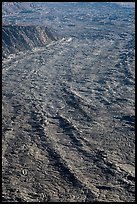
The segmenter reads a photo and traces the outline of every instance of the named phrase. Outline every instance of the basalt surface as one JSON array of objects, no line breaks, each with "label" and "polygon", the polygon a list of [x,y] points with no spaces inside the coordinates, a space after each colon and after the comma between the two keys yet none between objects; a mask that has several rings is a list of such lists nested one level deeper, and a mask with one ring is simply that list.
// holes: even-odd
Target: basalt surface
[{"label": "basalt surface", "polygon": [[[43,14],[46,8],[48,13],[45,18],[50,25],[51,16],[59,17],[56,19],[52,19],[53,24],[61,35],[65,34],[63,38],[51,41],[42,47],[36,47],[32,50],[26,50],[3,59],[2,74],[2,194],[3,202],[64,202],[108,202],[112,201],[117,202],[135,202],[135,196],[135,82],[134,47],[134,15],[133,8],[126,8],[119,5],[111,6],[108,4],[80,4],[80,6],[76,3],[56,8],[58,4],[49,3],[50,7],[41,7],[40,12]],[[100,14],[103,8],[104,12]],[[20,17],[21,14],[16,15]]]}]

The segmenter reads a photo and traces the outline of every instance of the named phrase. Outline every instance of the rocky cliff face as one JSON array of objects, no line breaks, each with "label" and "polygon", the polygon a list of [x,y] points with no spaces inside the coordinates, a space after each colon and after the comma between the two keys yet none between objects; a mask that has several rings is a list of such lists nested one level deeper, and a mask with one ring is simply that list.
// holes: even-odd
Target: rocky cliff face
[{"label": "rocky cliff face", "polygon": [[3,57],[7,57],[8,55],[12,53],[12,54],[16,53],[20,51],[23,51],[31,49],[35,47],[39,47],[44,46],[51,41],[57,40],[58,38],[54,32],[54,35],[50,28],[37,26],[25,25],[4,25],[2,28],[2,43]]}]

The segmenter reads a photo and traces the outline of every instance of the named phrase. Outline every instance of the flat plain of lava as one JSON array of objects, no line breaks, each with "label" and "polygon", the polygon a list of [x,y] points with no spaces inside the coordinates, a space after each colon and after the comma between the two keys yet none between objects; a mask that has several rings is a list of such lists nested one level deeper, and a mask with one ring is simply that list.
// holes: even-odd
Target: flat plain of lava
[{"label": "flat plain of lava", "polygon": [[46,45],[21,52],[12,54],[3,59],[2,66],[2,194],[3,202],[73,202],[108,202],[112,201],[117,202],[135,202],[135,66],[134,61],[135,57],[134,40],[134,8],[123,4],[105,3],[78,3],[74,2],[70,3],[45,3],[31,2],[32,13],[27,11],[26,3],[24,2],[23,10],[18,5],[17,13],[8,14],[8,5],[4,5],[5,11],[3,18],[4,22],[14,23],[16,18],[16,24],[32,23],[31,21],[44,24],[45,23],[59,34],[59,38],[55,41],[49,41]]}]

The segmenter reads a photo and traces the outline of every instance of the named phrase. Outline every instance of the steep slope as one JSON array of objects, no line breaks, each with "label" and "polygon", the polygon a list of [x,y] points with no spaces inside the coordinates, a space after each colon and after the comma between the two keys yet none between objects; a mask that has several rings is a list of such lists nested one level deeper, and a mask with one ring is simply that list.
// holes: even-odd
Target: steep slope
[{"label": "steep slope", "polygon": [[12,53],[12,54],[17,53],[17,52],[31,49],[35,47],[40,47],[45,45],[53,40],[53,41],[58,39],[56,35],[55,37],[52,32],[49,28],[45,27],[36,26],[26,25],[4,25],[2,28],[2,43],[3,57],[7,57],[8,55]]}]

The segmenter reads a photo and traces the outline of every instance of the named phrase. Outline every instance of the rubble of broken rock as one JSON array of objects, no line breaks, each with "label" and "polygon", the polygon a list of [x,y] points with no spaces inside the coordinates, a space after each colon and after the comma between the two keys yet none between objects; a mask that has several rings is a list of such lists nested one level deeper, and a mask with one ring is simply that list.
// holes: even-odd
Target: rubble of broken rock
[{"label": "rubble of broken rock", "polygon": [[[73,22],[81,22],[81,29],[78,36],[77,29],[74,25],[70,33],[65,23],[67,35],[64,38],[53,41],[41,48],[37,48],[18,53],[3,60],[2,71],[2,196],[3,202],[64,202],[108,202],[112,201],[117,202],[135,202],[135,100],[134,96],[135,90],[134,37],[133,33],[134,29],[130,20],[131,16],[127,19],[128,25],[123,24],[127,14],[123,7],[118,7],[117,17],[116,26],[106,25],[106,31],[102,30],[102,24],[94,12],[94,5],[93,3],[93,8],[94,19],[93,24],[99,28],[93,30],[90,26],[85,29],[78,15],[74,16],[74,8],[70,5],[73,15],[65,14],[65,7],[61,15],[67,15],[68,19],[73,17]],[[86,12],[90,9],[84,6],[84,9],[78,8],[79,11]],[[109,15],[103,13],[105,20]],[[85,23],[88,19],[84,12]],[[87,38],[83,38],[82,33],[86,35]],[[109,7],[113,15],[113,8]],[[62,11],[58,7],[57,13]],[[103,32],[109,32],[105,36]],[[122,37],[119,33],[125,33]],[[119,30],[120,25],[124,26]],[[105,4],[107,9],[109,5]]]}]

